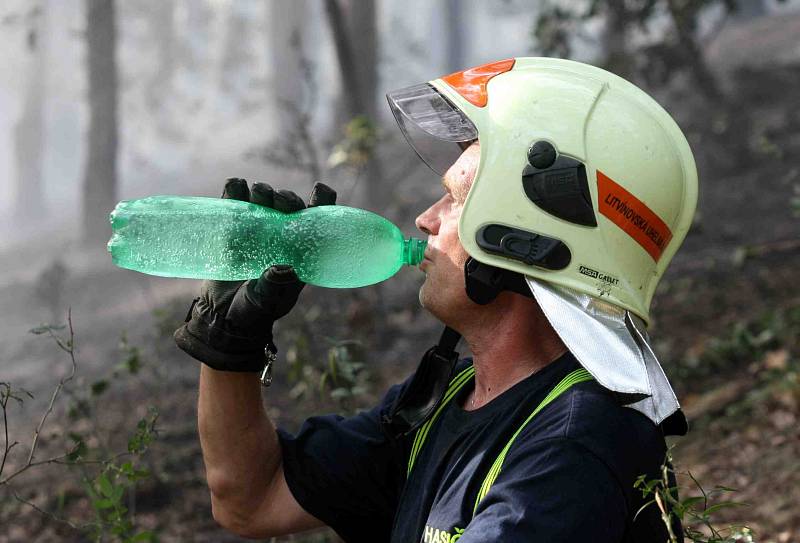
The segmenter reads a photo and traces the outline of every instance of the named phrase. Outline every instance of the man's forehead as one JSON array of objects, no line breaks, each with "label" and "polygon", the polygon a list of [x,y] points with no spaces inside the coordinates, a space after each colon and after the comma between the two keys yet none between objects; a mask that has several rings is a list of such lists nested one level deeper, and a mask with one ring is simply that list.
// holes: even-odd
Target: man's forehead
[{"label": "man's forehead", "polygon": [[441,180],[443,186],[445,191],[452,194],[462,201],[466,198],[466,194],[470,189],[476,173],[480,155],[479,146],[475,143],[464,151],[459,158],[448,170]]}]

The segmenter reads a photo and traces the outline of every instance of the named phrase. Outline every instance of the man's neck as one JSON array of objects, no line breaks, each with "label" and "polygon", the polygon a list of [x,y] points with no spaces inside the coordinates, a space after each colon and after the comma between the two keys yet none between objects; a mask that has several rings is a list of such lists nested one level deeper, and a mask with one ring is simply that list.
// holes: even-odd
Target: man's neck
[{"label": "man's neck", "polygon": [[562,356],[567,350],[536,303],[513,293],[502,293],[496,302],[486,307],[481,318],[464,326],[462,333],[472,352],[475,371],[475,387],[466,400],[464,409],[473,410],[485,405],[520,381],[539,371]]}]

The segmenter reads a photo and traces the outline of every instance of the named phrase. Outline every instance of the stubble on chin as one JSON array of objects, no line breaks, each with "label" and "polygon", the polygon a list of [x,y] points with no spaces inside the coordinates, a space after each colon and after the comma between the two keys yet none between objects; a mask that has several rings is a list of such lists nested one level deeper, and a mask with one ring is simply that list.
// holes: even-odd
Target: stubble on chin
[{"label": "stubble on chin", "polygon": [[419,290],[418,295],[419,302],[421,307],[431,312],[432,299],[431,301],[431,290],[430,277],[426,277],[425,282],[421,285]]},{"label": "stubble on chin", "polygon": [[418,294],[418,299],[421,307],[426,310],[434,316],[438,318],[438,315],[437,315],[434,301],[431,299],[431,295],[429,290],[431,286],[428,277],[420,288]]},{"label": "stubble on chin", "polygon": [[[419,299],[420,305],[434,317],[443,323],[449,326],[454,326],[458,314],[461,309],[462,302],[454,292],[440,286],[438,288],[427,280],[419,290]],[[464,291],[464,298],[466,298],[466,291]]]}]

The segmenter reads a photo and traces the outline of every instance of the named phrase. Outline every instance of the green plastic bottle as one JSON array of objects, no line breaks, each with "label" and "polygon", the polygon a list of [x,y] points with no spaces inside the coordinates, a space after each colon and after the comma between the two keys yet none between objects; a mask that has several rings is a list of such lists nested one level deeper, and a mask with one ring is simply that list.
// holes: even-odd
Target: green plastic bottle
[{"label": "green plastic bottle", "polygon": [[201,279],[240,280],[256,278],[272,264],[291,264],[302,281],[320,286],[338,288],[360,287],[380,282],[394,275],[404,264],[417,265],[422,261],[426,242],[412,237],[405,240],[399,228],[383,217],[361,209],[337,205],[315,207],[288,214],[255,204],[229,199],[170,196],[154,196],[136,200],[120,201],[110,216],[113,234],[107,246],[114,263],[120,267],[158,276]]}]

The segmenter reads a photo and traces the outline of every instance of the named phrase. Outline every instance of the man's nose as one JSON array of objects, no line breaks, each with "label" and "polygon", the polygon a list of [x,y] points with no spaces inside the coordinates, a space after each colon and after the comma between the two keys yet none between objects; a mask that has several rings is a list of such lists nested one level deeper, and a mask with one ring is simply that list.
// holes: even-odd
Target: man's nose
[{"label": "man's nose", "polygon": [[419,230],[428,235],[435,235],[438,231],[438,221],[436,220],[436,216],[433,212],[433,205],[417,217],[415,221],[415,225]]}]

